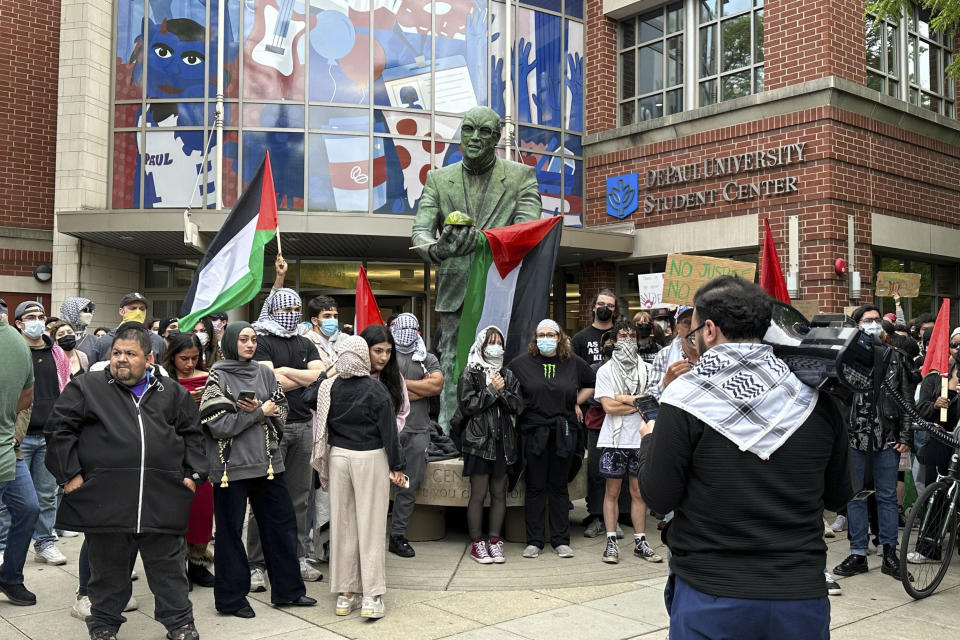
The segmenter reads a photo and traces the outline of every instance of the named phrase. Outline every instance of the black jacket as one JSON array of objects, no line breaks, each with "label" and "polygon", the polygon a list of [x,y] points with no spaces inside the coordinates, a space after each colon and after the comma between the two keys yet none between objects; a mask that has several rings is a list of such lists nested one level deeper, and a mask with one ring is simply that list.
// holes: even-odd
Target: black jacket
[{"label": "black jacket", "polygon": [[518,457],[517,431],[515,425],[516,416],[522,408],[519,381],[509,369],[502,369],[500,373],[504,379],[504,389],[498,392],[492,385],[487,384],[484,371],[476,367],[469,367],[462,372],[457,388],[459,425],[461,433],[461,452],[492,461],[496,459],[498,439],[502,439],[505,459],[508,465],[514,464]]},{"label": "black jacket", "polygon": [[[874,346],[874,361],[875,383],[873,392],[877,409],[877,416],[881,431],[882,442],[895,442],[914,447],[914,433],[911,427],[913,420],[891,396],[884,386],[893,389],[908,402],[912,403],[917,382],[914,376],[912,367],[905,353],[893,347],[876,342]],[[849,423],[852,435],[856,430],[857,420],[857,403],[853,402],[850,410]],[[883,372],[882,378],[876,373]]]},{"label": "black jacket", "polygon": [[79,488],[65,495],[57,513],[56,528],[89,532],[158,533],[182,535],[186,533],[193,494],[182,482],[197,473],[197,485],[205,480],[208,469],[196,405],[185,388],[172,379],[151,373],[149,385],[139,400],[107,370],[78,376],[67,385],[54,407],[45,428],[47,446],[46,465],[59,484],[64,484],[80,473],[85,481]]}]

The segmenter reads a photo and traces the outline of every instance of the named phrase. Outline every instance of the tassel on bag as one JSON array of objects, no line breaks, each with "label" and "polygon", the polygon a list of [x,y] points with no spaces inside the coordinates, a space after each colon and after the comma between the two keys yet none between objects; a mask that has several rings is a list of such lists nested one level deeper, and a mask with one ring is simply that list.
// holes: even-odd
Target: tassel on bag
[{"label": "tassel on bag", "polygon": [[224,468],[224,472],[222,476],[220,484],[220,488],[226,488],[229,486],[227,470],[225,464]]}]

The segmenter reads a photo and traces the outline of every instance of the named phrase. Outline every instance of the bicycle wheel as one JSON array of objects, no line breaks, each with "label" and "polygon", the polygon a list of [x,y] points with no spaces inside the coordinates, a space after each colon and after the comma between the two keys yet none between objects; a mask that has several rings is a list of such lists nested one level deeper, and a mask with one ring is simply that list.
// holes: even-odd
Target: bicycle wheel
[{"label": "bicycle wheel", "polygon": [[925,598],[933,593],[939,585],[948,570],[957,536],[957,516],[950,508],[948,490],[951,485],[941,480],[928,486],[913,505],[905,523],[900,548],[901,581],[907,593],[915,599]]}]

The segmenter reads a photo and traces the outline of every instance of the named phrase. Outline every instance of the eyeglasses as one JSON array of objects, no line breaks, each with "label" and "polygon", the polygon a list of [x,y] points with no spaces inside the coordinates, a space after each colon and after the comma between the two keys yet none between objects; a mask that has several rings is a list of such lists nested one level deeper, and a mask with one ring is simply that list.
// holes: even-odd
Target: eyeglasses
[{"label": "eyeglasses", "polygon": [[949,346],[950,346],[951,349],[960,349],[960,343],[957,343],[951,342]]},{"label": "eyeglasses", "polygon": [[478,128],[468,124],[464,124],[461,128],[461,133],[467,137],[472,137],[475,133],[482,139],[489,139],[495,134],[495,130],[489,127],[483,126]]},{"label": "eyeglasses", "polygon": [[699,331],[705,327],[705,322],[696,328],[690,331],[686,337],[684,338],[692,347],[696,348],[697,346],[695,339],[695,334]]},{"label": "eyeglasses", "polygon": [[21,317],[21,321],[27,321],[38,320],[45,321],[47,317],[43,314],[26,314]]},{"label": "eyeglasses", "polygon": [[613,310],[617,307],[615,303],[602,303],[598,302],[595,307],[597,309],[605,307],[609,309]]},{"label": "eyeglasses", "polygon": [[559,335],[555,333],[537,333],[536,338],[540,339],[559,338]]}]

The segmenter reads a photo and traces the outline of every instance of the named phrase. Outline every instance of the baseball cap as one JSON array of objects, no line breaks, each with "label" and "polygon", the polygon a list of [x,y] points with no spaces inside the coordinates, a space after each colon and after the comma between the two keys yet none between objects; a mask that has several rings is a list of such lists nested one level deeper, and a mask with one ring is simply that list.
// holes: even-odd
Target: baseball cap
[{"label": "baseball cap", "polygon": [[223,312],[212,313],[209,317],[212,319],[223,321],[228,321],[228,317],[227,313]]},{"label": "baseball cap", "polygon": [[676,309],[675,320],[679,320],[681,316],[693,310],[693,306],[681,305]]},{"label": "baseball cap", "polygon": [[23,301],[16,308],[14,317],[18,320],[27,313],[38,311],[43,314],[46,314],[42,304],[36,301]]},{"label": "baseball cap", "polygon": [[895,313],[887,313],[882,317],[892,323],[896,322],[897,317]]},{"label": "baseball cap", "polygon": [[148,303],[147,299],[139,292],[132,292],[123,296],[120,302],[119,306],[123,307],[134,302],[142,302],[146,305]]},{"label": "baseball cap", "polygon": [[671,306],[664,303],[659,303],[650,310],[651,317],[653,320],[660,319],[673,319],[673,314]]}]

